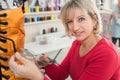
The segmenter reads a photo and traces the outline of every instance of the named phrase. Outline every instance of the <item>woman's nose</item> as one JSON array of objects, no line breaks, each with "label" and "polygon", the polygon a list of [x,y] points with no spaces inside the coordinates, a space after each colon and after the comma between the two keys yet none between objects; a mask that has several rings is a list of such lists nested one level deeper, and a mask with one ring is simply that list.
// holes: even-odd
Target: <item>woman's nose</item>
[{"label": "woman's nose", "polygon": [[78,30],[80,25],[75,21],[73,23],[73,28],[74,30]]}]

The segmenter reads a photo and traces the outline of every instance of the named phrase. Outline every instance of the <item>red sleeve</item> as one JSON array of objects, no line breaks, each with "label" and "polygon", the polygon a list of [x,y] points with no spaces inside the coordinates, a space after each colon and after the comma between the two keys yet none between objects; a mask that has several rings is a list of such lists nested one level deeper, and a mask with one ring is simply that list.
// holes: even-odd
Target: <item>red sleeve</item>
[{"label": "red sleeve", "polygon": [[[111,77],[113,76],[113,72],[114,74],[115,72],[118,68],[117,67],[119,66],[117,66],[119,62],[119,58],[117,54],[115,54],[117,53],[111,50],[107,51],[109,50],[104,50],[103,48],[102,52],[96,51],[99,52],[98,54],[94,55],[92,59],[90,60],[92,61],[89,61],[87,66],[85,70],[82,74],[79,80],[111,80]],[[118,79],[112,79],[113,80],[120,80]]]},{"label": "red sleeve", "polygon": [[70,57],[72,53],[76,43],[76,41],[74,41],[71,48],[70,49],[67,55],[60,65],[59,66],[54,64],[50,65],[46,68],[46,72],[49,77],[53,80],[64,80],[68,77],[69,73],[69,67]]}]

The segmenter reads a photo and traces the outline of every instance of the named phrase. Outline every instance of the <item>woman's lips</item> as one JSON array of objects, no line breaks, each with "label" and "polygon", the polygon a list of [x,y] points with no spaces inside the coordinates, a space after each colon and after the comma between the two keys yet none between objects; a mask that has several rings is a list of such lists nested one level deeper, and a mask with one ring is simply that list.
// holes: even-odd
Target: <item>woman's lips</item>
[{"label": "woman's lips", "polygon": [[79,32],[76,32],[74,33],[76,37],[80,36],[83,32],[83,31]]}]

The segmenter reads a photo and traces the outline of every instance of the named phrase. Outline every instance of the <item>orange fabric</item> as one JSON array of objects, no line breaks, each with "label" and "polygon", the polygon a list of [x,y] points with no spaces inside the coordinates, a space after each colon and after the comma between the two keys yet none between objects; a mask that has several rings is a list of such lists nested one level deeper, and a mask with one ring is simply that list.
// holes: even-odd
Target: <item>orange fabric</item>
[{"label": "orange fabric", "polygon": [[[3,39],[7,38],[12,39],[15,44],[15,47],[16,51],[20,52],[20,48],[23,48],[24,46],[24,39],[25,35],[24,26],[24,16],[22,11],[22,7],[18,7],[20,8],[16,8],[11,10],[4,10],[0,11],[0,14],[2,14],[6,13],[8,15],[5,17],[0,17],[0,22],[4,22],[7,21],[8,23],[8,25],[4,25],[0,24],[0,31],[7,31],[7,33],[5,34],[1,34],[0,32],[0,36],[4,37],[6,37],[1,39]],[[14,50],[12,41],[5,39],[8,41],[4,43],[0,41],[0,47],[1,47],[5,48],[9,51],[5,52],[1,50],[0,51],[0,55],[1,57],[5,57],[6,58],[7,56],[8,60],[6,61],[0,60],[1,64],[5,66],[9,66],[8,65],[9,58],[16,52]],[[8,70],[2,69],[2,74],[5,75],[10,75],[10,79],[7,80],[26,80],[28,79],[15,78],[13,73],[12,73]],[[6,80],[4,77],[2,80]]]}]

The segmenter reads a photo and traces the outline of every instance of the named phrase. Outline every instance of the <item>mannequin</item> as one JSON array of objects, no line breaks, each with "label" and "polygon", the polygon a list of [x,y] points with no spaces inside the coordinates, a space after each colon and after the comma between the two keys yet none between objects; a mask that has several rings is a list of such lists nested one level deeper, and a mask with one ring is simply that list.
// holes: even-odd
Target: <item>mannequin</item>
[{"label": "mannequin", "polygon": [[[3,4],[5,5],[1,4],[0,15],[0,63],[1,73],[0,71],[1,77],[0,75],[1,79],[2,80],[26,80],[28,79],[15,78],[13,73],[9,70],[8,63],[10,57],[16,52],[21,52],[21,49],[19,49],[24,47],[24,41],[25,33],[23,25],[24,25],[24,16],[22,10],[22,6],[19,6],[22,4],[16,2],[17,3],[13,4],[14,2],[13,0],[5,0],[3,1],[4,0],[0,1],[1,3],[5,3]],[[11,2],[9,3],[8,3],[9,1],[13,1],[12,2],[12,5]]]}]

